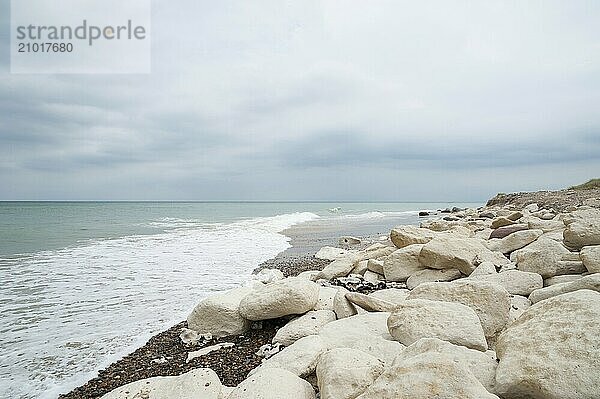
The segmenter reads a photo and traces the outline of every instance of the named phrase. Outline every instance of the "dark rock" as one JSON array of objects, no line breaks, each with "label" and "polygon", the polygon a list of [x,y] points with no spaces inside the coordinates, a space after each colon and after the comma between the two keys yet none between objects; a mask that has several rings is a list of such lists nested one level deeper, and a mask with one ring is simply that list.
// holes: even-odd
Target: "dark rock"
[{"label": "dark rock", "polygon": [[430,214],[429,212],[425,211],[420,211],[418,215],[419,215],[419,217],[429,216]]}]

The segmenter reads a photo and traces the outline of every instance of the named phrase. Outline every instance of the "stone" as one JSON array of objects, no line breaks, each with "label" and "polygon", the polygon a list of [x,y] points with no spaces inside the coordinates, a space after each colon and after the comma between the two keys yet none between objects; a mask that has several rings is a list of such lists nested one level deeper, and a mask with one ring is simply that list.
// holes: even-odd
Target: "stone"
[{"label": "stone", "polygon": [[289,346],[299,339],[309,335],[313,335],[317,334],[321,327],[330,322],[336,320],[336,316],[334,312],[330,310],[319,310],[317,311],[311,311],[289,322],[278,330],[273,339],[273,343],[279,343],[285,346]]},{"label": "stone", "polygon": [[242,317],[253,321],[271,319],[294,314],[303,314],[314,308],[319,298],[319,287],[316,283],[304,279],[294,278],[288,278],[271,283],[257,289],[246,295],[241,301],[239,305],[239,311]]},{"label": "stone", "polygon": [[436,236],[437,236],[436,232],[429,229],[408,225],[396,227],[390,231],[390,238],[393,244],[398,248],[403,248],[415,244],[424,244],[428,242]]},{"label": "stone", "polygon": [[322,248],[315,254],[315,258],[323,260],[333,261],[339,258],[345,257],[347,255],[352,252],[345,249],[327,246]]},{"label": "stone", "polygon": [[539,207],[537,203],[533,203],[524,207],[523,210],[528,212],[530,213],[537,212],[539,209]]},{"label": "stone", "polygon": [[419,254],[424,245],[420,244],[412,244],[395,251],[385,259],[383,267],[384,271],[384,276],[387,281],[398,282],[406,281],[411,275],[418,271],[426,269],[427,268],[419,263]]},{"label": "stone", "polygon": [[354,268],[356,263],[360,261],[358,254],[348,254],[343,257],[341,257],[335,260],[328,265],[317,275],[317,279],[321,279],[330,280],[334,278],[339,277],[347,276]]},{"label": "stone", "polygon": [[383,263],[384,262],[379,260],[373,259],[371,259],[367,261],[367,269],[375,273],[382,275],[384,274]]},{"label": "stone", "polygon": [[334,308],[333,306],[334,298],[337,292],[337,288],[322,286],[319,289],[319,295],[318,300],[313,310],[332,310],[332,312]]},{"label": "stone", "polygon": [[252,371],[251,375],[260,369],[267,368],[280,368],[291,372],[300,377],[305,377],[313,373],[316,368],[318,360],[322,353],[327,352],[327,346],[319,335],[310,335],[299,339],[290,345],[263,362],[260,366]]},{"label": "stone", "polygon": [[393,340],[389,333],[387,325],[387,320],[390,314],[386,312],[370,312],[345,318],[327,324],[320,330],[319,334],[329,348],[351,348],[363,351],[371,355],[385,363],[391,363],[395,357],[404,347],[401,343]]},{"label": "stone", "polygon": [[477,266],[475,270],[471,273],[469,277],[474,277],[486,275],[492,275],[497,274],[496,266],[492,262],[486,261],[487,262],[483,262],[478,266]]},{"label": "stone", "polygon": [[200,398],[207,399],[219,399],[222,389],[221,383],[217,375],[213,370],[206,368],[197,368],[179,376],[159,377],[155,377],[139,380],[119,387],[101,397],[101,399],[194,399]]},{"label": "stone", "polygon": [[186,359],[186,363],[188,363],[192,360],[199,357],[203,356],[212,352],[217,351],[223,348],[229,348],[235,346],[235,344],[233,343],[221,343],[203,348],[196,351],[188,352],[188,355]]},{"label": "stone", "polygon": [[353,274],[364,275],[365,273],[368,269],[368,264],[370,260],[362,260],[364,261],[359,261],[355,263],[355,265],[350,274]]},{"label": "stone", "polygon": [[496,265],[509,264],[509,260],[500,253],[490,251],[483,243],[483,241],[476,239],[451,236],[449,235],[436,237],[426,244],[422,248],[418,258],[420,264],[424,267],[439,269],[459,269],[463,274],[468,275],[483,261],[490,261]]},{"label": "stone", "polygon": [[495,375],[497,364],[497,359],[494,351],[489,351],[483,352],[454,344],[435,338],[422,338],[404,349],[400,355],[395,359],[393,364],[401,363],[405,359],[427,353],[434,353],[441,358],[447,358],[467,368],[489,392],[494,392],[495,388]]},{"label": "stone", "polygon": [[531,301],[527,297],[516,295],[511,295],[511,306],[510,310],[509,317],[511,323],[520,317],[531,305]]},{"label": "stone", "polygon": [[566,283],[578,280],[583,277],[581,274],[567,274],[565,275],[561,275],[555,276],[545,279],[544,280],[544,287],[552,286],[553,285],[562,283]]},{"label": "stone", "polygon": [[334,298],[334,302],[333,306],[337,319],[341,319],[355,315],[358,313],[356,308],[344,295],[349,292],[346,288],[341,287],[337,289],[337,292]]},{"label": "stone", "polygon": [[396,304],[403,302],[408,296],[410,291],[405,289],[393,288],[387,288],[389,289],[378,290],[373,292],[367,295],[372,297],[390,302]]},{"label": "stone", "polygon": [[[530,229],[539,229],[545,232],[544,233],[560,231],[562,233],[563,229],[564,231],[565,226],[563,222],[559,220],[543,220],[539,218],[528,218],[527,224]],[[561,235],[561,241],[562,239],[562,234]]]},{"label": "stone", "polygon": [[449,399],[453,398],[468,399],[499,399],[496,395],[489,393],[476,377],[471,373],[467,367],[451,358],[442,356],[438,353],[429,351],[421,354],[404,358],[400,355],[398,360],[394,362],[393,366],[385,369],[378,379],[361,395],[356,399],[440,399],[444,398]]},{"label": "stone", "polygon": [[486,338],[491,339],[506,326],[509,320],[510,300],[510,295],[503,287],[498,284],[491,282],[467,279],[461,279],[450,282],[428,283],[421,284],[412,291],[407,300],[418,299],[427,299],[431,300],[455,302],[471,307],[477,314],[481,322]]},{"label": "stone", "polygon": [[356,292],[349,292],[345,294],[345,295],[348,300],[355,305],[359,306],[367,311],[372,312],[389,312],[393,311],[397,304],[380,299],[367,295]]},{"label": "stone", "polygon": [[317,277],[317,275],[321,272],[318,270],[308,270],[310,271],[306,271],[299,273],[297,277],[311,281],[316,281]]},{"label": "stone", "polygon": [[505,217],[498,217],[492,221],[491,226],[492,229],[496,229],[502,227],[509,226],[515,224],[515,222]]},{"label": "stone", "polygon": [[523,213],[519,211],[511,213],[507,217],[506,215],[507,219],[508,219],[512,221],[516,221],[523,217]]},{"label": "stone", "polygon": [[513,255],[519,270],[537,273],[546,278],[561,274],[569,274],[569,265],[561,262],[562,256],[571,252],[560,243],[544,237],[541,237],[531,244],[515,252],[511,256],[512,261]]},{"label": "stone", "polygon": [[552,297],[566,293],[584,289],[596,291],[600,291],[600,272],[595,274],[587,275],[577,280],[570,282],[558,284],[543,288],[533,291],[529,297],[529,300],[534,304]]},{"label": "stone", "polygon": [[564,243],[567,247],[578,250],[585,246],[589,246],[600,245],[600,210],[596,213],[583,214],[583,217],[572,220],[564,220],[566,227],[563,233]]},{"label": "stone", "polygon": [[467,306],[458,303],[426,300],[420,299],[408,299],[397,307],[387,320],[388,329],[393,338],[405,345],[410,345],[422,338],[436,338],[470,348],[484,351],[488,348],[481,324],[475,312]]},{"label": "stone", "polygon": [[369,270],[367,270],[364,274],[364,280],[374,285],[376,285],[381,281],[385,281],[385,277],[382,275],[373,272]]},{"label": "stone", "polygon": [[532,292],[543,287],[543,280],[540,274],[529,272],[525,272],[518,270],[509,270],[491,275],[470,276],[469,279],[474,279],[493,282],[498,284],[505,288],[509,294],[527,296]]},{"label": "stone", "polygon": [[496,389],[499,395],[506,398],[559,399],[581,399],[598,397],[598,388],[600,384],[600,346],[597,341],[600,334],[600,293],[588,290],[580,290],[553,297],[533,305],[500,335],[496,346],[499,363],[496,374]]},{"label": "stone", "polygon": [[343,236],[339,238],[338,243],[340,245],[351,246],[361,244],[362,241],[359,238],[350,236]]},{"label": "stone", "polygon": [[528,245],[536,240],[543,234],[543,230],[521,230],[513,233],[499,240],[490,241],[488,246],[491,250],[496,251],[503,253],[509,253],[522,248]]},{"label": "stone", "polygon": [[267,284],[275,281],[282,280],[284,277],[283,273],[277,269],[270,269],[266,268],[261,270],[255,274],[251,275],[251,278],[264,284]]},{"label": "stone", "polygon": [[460,271],[456,269],[424,269],[413,274],[408,278],[407,283],[407,287],[410,291],[422,283],[431,282],[452,281],[462,277],[462,275]]},{"label": "stone", "polygon": [[211,296],[201,301],[193,310],[187,319],[189,328],[203,334],[209,334],[217,338],[232,335],[238,335],[243,333],[248,330],[250,326],[250,322],[240,314],[239,309],[240,303],[245,296],[253,292],[251,288],[245,287],[240,287]]},{"label": "stone", "polygon": [[364,352],[349,348],[335,348],[323,354],[320,358],[317,367],[316,372],[321,399],[353,399],[360,394],[377,379],[382,372],[384,367],[383,363],[374,357]]},{"label": "stone", "polygon": [[591,273],[600,273],[600,245],[595,245],[593,246],[585,246],[581,248],[580,255],[582,261],[587,270]]},{"label": "stone", "polygon": [[530,229],[527,224],[514,224],[509,226],[501,227],[494,229],[489,236],[489,239],[493,239],[496,238],[501,239],[506,237],[516,232]]},{"label": "stone", "polygon": [[359,251],[357,255],[358,257],[357,261],[376,259],[381,259],[387,257],[397,249],[393,246],[387,246],[380,243],[376,243],[362,251]]},{"label": "stone", "polygon": [[305,399],[315,399],[316,395],[310,383],[300,378],[291,372],[283,369],[275,368],[265,368],[259,370],[238,385],[229,395],[228,399],[280,399],[284,398]]}]

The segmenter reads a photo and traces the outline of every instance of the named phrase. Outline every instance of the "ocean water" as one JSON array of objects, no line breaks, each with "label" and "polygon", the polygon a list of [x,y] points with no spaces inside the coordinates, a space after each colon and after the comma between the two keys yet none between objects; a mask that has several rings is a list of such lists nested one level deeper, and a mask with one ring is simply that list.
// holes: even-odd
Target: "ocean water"
[{"label": "ocean water", "polygon": [[231,288],[244,283],[256,266],[290,247],[289,238],[282,234],[287,228],[309,222],[322,227],[332,226],[341,231],[343,226],[364,225],[417,223],[417,210],[445,208],[448,203],[259,203],[75,202],[0,202],[0,398],[55,398],[95,376],[97,371],[143,344],[153,335],[184,319],[198,301],[214,292]]}]

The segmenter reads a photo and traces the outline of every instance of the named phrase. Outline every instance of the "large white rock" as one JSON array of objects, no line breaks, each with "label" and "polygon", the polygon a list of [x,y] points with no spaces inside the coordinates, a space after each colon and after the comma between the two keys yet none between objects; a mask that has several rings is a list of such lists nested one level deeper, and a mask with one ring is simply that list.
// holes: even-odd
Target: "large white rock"
[{"label": "large white rock", "polygon": [[566,228],[563,233],[564,242],[567,247],[578,250],[585,246],[600,245],[600,210],[594,209],[580,209],[572,213],[573,218],[566,218],[564,221],[566,225]]},{"label": "large white rock", "polygon": [[492,241],[489,242],[488,246],[491,250],[496,251],[503,253],[509,253],[515,250],[522,248],[538,239],[543,233],[543,230],[521,230],[513,233],[501,239]]},{"label": "large white rock", "polygon": [[388,328],[392,337],[405,345],[410,345],[422,338],[438,338],[452,343],[470,348],[484,351],[488,348],[482,326],[475,312],[469,307],[459,303],[426,300],[422,299],[410,299],[398,305],[387,321]]},{"label": "large white rock", "polygon": [[419,254],[424,244],[414,244],[402,248],[395,251],[386,258],[383,266],[385,279],[388,281],[400,282],[405,281],[413,274],[418,271],[426,269],[427,268],[419,263]]},{"label": "large white rock", "polygon": [[371,259],[367,261],[367,269],[375,273],[383,275],[384,274],[383,265],[383,261],[375,259]]},{"label": "large white rock", "polygon": [[337,292],[337,288],[322,286],[319,289],[319,295],[317,303],[314,308],[314,310],[333,310],[334,308],[333,306],[334,298]]},{"label": "large white rock", "polygon": [[543,287],[543,280],[540,274],[530,272],[526,272],[518,270],[507,270],[502,272],[490,275],[471,276],[468,278],[479,280],[494,282],[504,287],[510,294],[517,295],[528,296],[533,291]]},{"label": "large white rock", "polygon": [[461,277],[462,275],[460,271],[456,269],[424,269],[413,274],[409,277],[406,283],[409,290],[411,290],[423,283],[432,282],[439,282],[452,281],[457,279]]},{"label": "large white rock", "polygon": [[516,295],[511,295],[511,306],[509,316],[509,322],[512,322],[520,317],[531,305],[531,301],[527,297]]},{"label": "large white rock", "polygon": [[267,359],[256,369],[250,373],[253,374],[260,369],[265,368],[278,368],[287,370],[300,377],[304,377],[310,375],[315,371],[318,359],[327,349],[326,345],[320,336],[316,335],[310,335],[299,339],[289,346]]},{"label": "large white rock", "polygon": [[545,237],[541,237],[531,244],[513,253],[511,257],[517,264],[519,270],[537,273],[544,278],[548,278],[556,275],[577,273],[578,271],[574,271],[570,262],[566,262],[562,260],[563,256],[570,254],[570,251],[560,243],[554,240]]},{"label": "large white rock", "polygon": [[586,289],[600,292],[600,273],[595,273],[581,278],[575,281],[553,285],[533,291],[529,297],[530,300],[533,304],[558,295],[583,289]]},{"label": "large white rock", "polygon": [[501,331],[509,321],[510,297],[509,293],[501,286],[495,283],[483,281],[466,279],[461,279],[450,282],[428,283],[421,284],[412,291],[408,298],[411,299],[427,299],[431,300],[455,302],[463,304],[472,308],[478,316],[487,338],[491,339],[495,337],[497,333]]},{"label": "large white rock", "polygon": [[357,315],[345,318],[326,324],[321,330],[319,334],[323,339],[329,348],[341,348],[346,347],[363,351],[386,363],[391,362],[395,357],[404,347],[402,344],[393,340],[388,331],[387,320],[390,314],[385,312],[371,312]]},{"label": "large white rock", "polygon": [[482,240],[470,238],[459,237],[451,235],[440,235],[423,246],[419,255],[419,263],[424,267],[439,269],[457,269],[466,275],[471,274],[480,263],[488,260],[496,265],[503,265],[509,263],[508,259],[498,252],[493,252],[484,245]]},{"label": "large white rock", "polygon": [[396,304],[385,300],[376,298],[372,296],[367,295],[356,292],[348,292],[345,297],[353,304],[358,306],[367,311],[372,312],[390,312],[394,310],[396,306]]},{"label": "large white rock", "polygon": [[321,355],[316,370],[316,372],[321,399],[353,399],[360,394],[377,379],[383,370],[383,363],[374,357],[364,352],[349,348],[335,348]]},{"label": "large white rock", "polygon": [[410,357],[416,356],[428,352],[437,354],[441,358],[447,358],[466,367],[490,393],[495,391],[495,375],[497,364],[497,359],[494,351],[489,351],[483,352],[454,344],[435,338],[422,338],[404,349],[402,353],[395,359],[393,364],[397,364]]},{"label": "large white rock", "polygon": [[245,318],[251,320],[262,320],[276,318],[287,315],[298,314],[302,314],[314,308],[318,300],[319,294],[319,286],[315,283],[311,281],[299,278],[286,278],[286,279],[274,282],[254,290],[245,296],[241,301],[239,305],[239,312]]},{"label": "large white rock", "polygon": [[248,287],[240,287],[221,293],[212,296],[204,299],[195,307],[187,319],[189,328],[203,334],[212,334],[213,337],[222,337],[230,335],[238,335],[243,333],[249,329],[250,322],[241,315],[238,310],[241,300],[253,290]]},{"label": "large white rock", "polygon": [[468,276],[470,277],[474,277],[484,275],[492,275],[497,273],[496,267],[495,266],[492,262],[486,261],[487,262],[483,262]]},{"label": "large white rock", "polygon": [[213,370],[206,368],[199,368],[178,376],[160,377],[155,377],[144,379],[130,383],[115,389],[101,397],[101,399],[194,399],[200,398],[207,399],[220,399],[221,395],[222,387],[221,383],[217,375]]},{"label": "large white rock", "polygon": [[586,246],[581,249],[580,254],[581,259],[583,263],[587,270],[591,273],[600,273],[600,245],[593,246]]},{"label": "large white rock", "polygon": [[346,298],[345,294],[349,292],[346,288],[340,287],[334,297],[333,308],[334,306],[334,311],[338,319],[352,316],[357,314],[358,312],[355,306]]},{"label": "large white rock", "polygon": [[345,256],[349,253],[352,253],[356,251],[350,251],[345,249],[334,247],[327,246],[322,248],[315,254],[315,258],[319,259],[332,261]]},{"label": "large white rock", "polygon": [[496,388],[499,395],[506,398],[561,399],[585,399],[598,397],[600,384],[600,346],[597,341],[600,334],[600,293],[588,290],[581,290],[574,292],[560,295],[535,304],[501,334],[497,343],[497,355],[500,360],[496,374]]},{"label": "large white rock", "polygon": [[417,244],[425,244],[439,234],[429,229],[408,225],[403,226],[399,226],[391,230],[390,234],[390,238],[393,244],[398,248],[403,248],[410,245]]},{"label": "large white rock", "polygon": [[562,283],[566,283],[570,282],[575,281],[583,277],[581,274],[568,274],[564,275],[559,275],[544,279],[544,287],[552,286],[553,285]]},{"label": "large white rock", "polygon": [[387,289],[379,290],[373,292],[369,294],[369,296],[387,301],[395,304],[403,302],[409,295],[410,291],[406,289],[392,288]]},{"label": "large white rock", "polygon": [[266,269],[261,269],[258,273],[251,275],[251,279],[266,284],[276,281],[281,280],[284,278],[283,272],[277,269],[272,269],[264,268]]},{"label": "large white rock", "polygon": [[231,393],[227,399],[280,399],[284,398],[305,399],[315,399],[315,392],[311,385],[291,372],[283,369],[273,368],[265,368],[259,370],[238,385]]},{"label": "large white rock", "polygon": [[433,351],[405,358],[400,355],[398,360],[394,362],[393,366],[385,369],[378,379],[361,395],[356,399],[452,399],[456,398],[465,399],[498,399],[498,397],[488,392],[475,376],[469,371],[468,367],[456,361],[451,357],[447,357]]},{"label": "large white rock", "polygon": [[358,261],[359,262],[361,260],[358,254],[354,253],[349,253],[342,257],[338,258],[333,261],[328,265],[317,275],[317,279],[321,279],[330,280],[337,277],[341,277],[346,276],[352,271]]},{"label": "large white rock", "polygon": [[289,322],[278,330],[273,339],[273,343],[279,343],[285,346],[289,346],[301,338],[311,335],[317,334],[321,327],[330,322],[336,320],[336,316],[334,312],[330,310],[320,310],[318,311],[310,311],[303,315]]}]

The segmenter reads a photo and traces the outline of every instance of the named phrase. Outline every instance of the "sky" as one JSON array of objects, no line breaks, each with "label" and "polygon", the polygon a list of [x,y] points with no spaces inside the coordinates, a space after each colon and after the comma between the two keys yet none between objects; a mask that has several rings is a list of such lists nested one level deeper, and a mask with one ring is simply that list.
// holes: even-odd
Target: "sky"
[{"label": "sky", "polygon": [[336,1],[232,1],[154,0],[152,11],[152,70],[151,74],[10,75],[9,59],[10,13],[9,0],[0,2],[0,200],[240,200],[483,201],[499,192],[563,188],[600,175],[600,1]]}]

